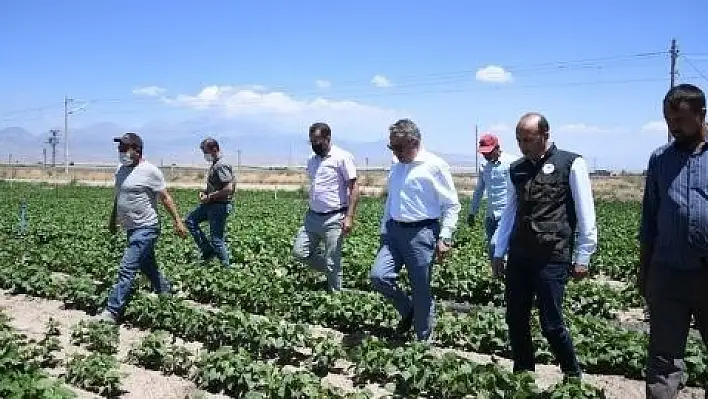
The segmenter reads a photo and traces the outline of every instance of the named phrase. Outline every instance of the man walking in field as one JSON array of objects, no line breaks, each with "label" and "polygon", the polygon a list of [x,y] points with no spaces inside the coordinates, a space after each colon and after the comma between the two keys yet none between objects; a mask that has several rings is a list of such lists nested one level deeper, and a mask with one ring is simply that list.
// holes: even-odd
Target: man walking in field
[{"label": "man walking in field", "polygon": [[487,191],[487,206],[485,222],[488,256],[491,261],[494,251],[491,239],[497,229],[502,212],[507,202],[507,188],[510,184],[509,179],[509,167],[519,157],[502,151],[497,137],[492,134],[485,134],[480,138],[478,151],[482,154],[487,162],[478,176],[477,185],[471,200],[467,221],[469,226],[473,227],[483,194]]},{"label": "man walking in field", "polygon": [[[210,165],[206,179],[206,189],[198,192],[199,203],[188,215],[185,220],[186,225],[201,253],[202,261],[208,261],[215,255],[224,267],[230,267],[230,256],[225,240],[225,231],[227,218],[232,209],[232,203],[235,184],[235,178],[231,165],[223,160],[218,142],[212,138],[206,138],[201,142],[200,147],[205,159]],[[209,239],[200,227],[200,222],[209,221]]]},{"label": "man walking in field", "polygon": [[[314,154],[308,159],[306,171],[310,182],[309,197],[309,208],[306,213],[304,223],[297,233],[293,248],[293,255],[299,260],[327,276],[327,285],[330,292],[342,290],[342,274],[341,255],[343,238],[351,232],[359,196],[359,186],[357,180],[357,172],[353,155],[331,143],[331,129],[327,124],[319,122],[312,125],[309,129],[309,140]],[[324,251],[319,250],[320,243],[324,243]]]},{"label": "man walking in field", "polygon": [[647,398],[676,398],[685,376],[684,354],[691,318],[695,319],[704,343],[708,346],[708,147],[706,143],[708,132],[705,126],[706,102],[704,93],[695,85],[681,84],[669,90],[663,101],[663,115],[674,141],[659,148],[651,154],[647,170],[641,220],[639,277],[640,291],[648,303],[650,312],[650,337],[646,375]]},{"label": "man walking in field", "polygon": [[[391,301],[401,316],[401,320],[396,330],[396,334],[405,334],[413,325],[419,341],[429,342],[434,328],[435,308],[431,290],[432,267],[435,260],[442,261],[452,246],[452,236],[456,227],[460,205],[449,166],[444,160],[422,148],[420,130],[412,120],[402,119],[393,124],[389,129],[389,147],[399,162],[392,165],[388,178],[387,195],[381,225],[381,245],[370,274],[370,279],[375,290]],[[411,297],[398,286],[397,281],[401,268],[405,264],[407,269],[412,291]]]},{"label": "man walking in field", "polygon": [[[550,127],[545,117],[537,113],[529,113],[522,116],[516,127],[516,137],[521,151],[524,157],[511,165],[508,203],[502,214],[499,227],[493,239],[495,245],[492,269],[496,276],[505,275],[506,318],[508,326],[515,372],[535,369],[534,350],[531,339],[530,322],[531,309],[535,298],[538,305],[542,335],[549,341],[551,350],[565,375],[571,377],[581,377],[581,371],[571,338],[563,320],[562,307],[565,288],[569,275],[580,279],[587,274],[590,259],[597,246],[597,233],[594,204],[587,164],[579,155],[561,150],[549,143]],[[508,252],[508,265],[505,270],[503,256]]]},{"label": "man walking in field", "polygon": [[155,257],[155,246],[160,233],[160,224],[157,208],[157,197],[172,216],[177,234],[182,238],[186,237],[186,230],[180,218],[175,205],[167,189],[163,175],[158,168],[143,158],[143,141],[136,133],[125,133],[122,137],[113,139],[118,143],[120,165],[115,174],[115,192],[113,208],[109,222],[109,230],[113,235],[116,231],[117,220],[127,233],[128,246],[125,251],[118,272],[118,277],[109,294],[107,307],[99,317],[104,320],[114,322],[121,316],[131,292],[136,273],[140,271],[147,276],[151,283],[153,291],[159,294],[170,292],[170,285],[158,268]]}]

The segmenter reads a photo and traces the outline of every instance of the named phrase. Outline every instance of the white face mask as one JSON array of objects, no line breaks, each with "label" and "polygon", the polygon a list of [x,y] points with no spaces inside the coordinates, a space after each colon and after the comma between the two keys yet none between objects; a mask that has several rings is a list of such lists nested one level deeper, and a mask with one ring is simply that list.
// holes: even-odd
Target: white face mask
[{"label": "white face mask", "polygon": [[203,155],[206,162],[213,162],[214,160],[214,158],[212,154],[207,153]]},{"label": "white face mask", "polygon": [[119,155],[119,159],[120,163],[124,166],[131,166],[134,162],[131,156],[130,152],[120,152]]}]

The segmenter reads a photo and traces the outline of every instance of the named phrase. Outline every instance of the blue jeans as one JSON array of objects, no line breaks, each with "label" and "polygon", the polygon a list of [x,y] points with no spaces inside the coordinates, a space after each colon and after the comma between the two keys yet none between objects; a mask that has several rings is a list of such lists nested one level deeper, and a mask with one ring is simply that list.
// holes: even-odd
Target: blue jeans
[{"label": "blue jeans", "polygon": [[[435,252],[440,230],[439,222],[434,221],[424,226],[408,226],[389,220],[386,225],[386,232],[382,237],[382,244],[370,273],[370,279],[374,289],[393,302],[394,306],[402,317],[407,317],[413,310],[413,325],[419,340],[427,340],[430,336],[434,327],[435,307],[430,286],[433,265],[435,258]],[[401,268],[405,263],[411,285],[412,299],[398,287],[397,281]]]},{"label": "blue jeans", "polygon": [[507,304],[506,319],[508,326],[515,372],[525,370],[534,371],[535,367],[534,355],[530,327],[530,318],[534,297],[537,298],[542,335],[548,340],[551,351],[559,363],[564,374],[571,376],[580,376],[581,372],[575,352],[572,339],[564,323],[562,305],[565,287],[569,276],[570,265],[566,263],[541,263],[529,260],[510,259],[506,269],[505,298]]},{"label": "blue jeans", "polygon": [[[200,204],[191,211],[185,219],[185,223],[201,253],[202,259],[208,260],[215,255],[225,267],[230,267],[230,259],[228,249],[225,242],[225,230],[227,217],[231,211],[232,207],[232,203],[209,203],[207,204]],[[203,222],[209,220],[209,230],[210,236],[208,239],[199,225]]]},{"label": "blue jeans", "polygon": [[[295,258],[327,276],[329,291],[340,291],[342,287],[342,267],[341,263],[343,238],[342,233],[342,222],[345,216],[344,211],[328,215],[321,215],[308,210],[305,217],[304,224],[298,231],[293,248],[293,254]],[[319,251],[319,245],[324,240],[324,251]]]},{"label": "blue jeans", "polygon": [[489,259],[492,259],[494,254],[494,245],[491,240],[498,227],[499,223],[499,219],[497,219],[492,216],[488,216],[485,220],[486,241],[488,254]]},{"label": "blue jeans", "polygon": [[128,244],[120,264],[117,281],[112,288],[108,297],[107,310],[117,317],[121,314],[132,292],[132,284],[139,270],[147,276],[151,283],[153,291],[159,294],[170,292],[170,285],[158,268],[155,257],[155,246],[160,233],[159,227],[146,227],[128,230],[127,234]]}]

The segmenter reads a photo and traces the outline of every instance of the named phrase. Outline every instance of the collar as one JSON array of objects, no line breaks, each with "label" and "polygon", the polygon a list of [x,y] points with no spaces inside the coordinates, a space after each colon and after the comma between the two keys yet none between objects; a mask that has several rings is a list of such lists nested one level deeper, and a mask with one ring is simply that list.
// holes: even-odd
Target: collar
[{"label": "collar", "polygon": [[538,165],[542,164],[552,155],[557,151],[557,148],[555,144],[556,143],[552,143],[546,151],[537,162],[529,161],[534,165]]}]

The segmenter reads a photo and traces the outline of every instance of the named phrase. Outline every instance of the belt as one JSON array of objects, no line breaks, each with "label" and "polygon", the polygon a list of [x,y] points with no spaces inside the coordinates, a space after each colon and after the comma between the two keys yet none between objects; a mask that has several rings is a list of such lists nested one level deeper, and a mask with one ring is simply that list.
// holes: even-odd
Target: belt
[{"label": "belt", "polygon": [[311,209],[309,210],[312,212],[318,215],[325,216],[327,216],[343,212],[346,212],[348,209],[348,207],[344,207],[342,208],[326,212],[317,212]]},{"label": "belt", "polygon": [[402,227],[412,228],[416,228],[425,227],[433,224],[438,222],[438,220],[436,219],[426,219],[418,221],[407,222],[394,220],[395,219],[390,219],[393,223]]}]

